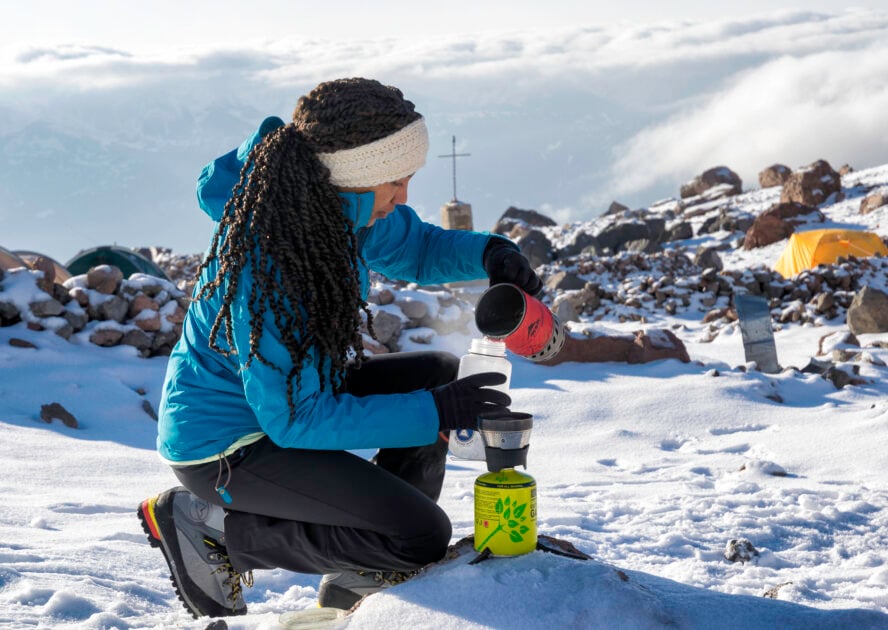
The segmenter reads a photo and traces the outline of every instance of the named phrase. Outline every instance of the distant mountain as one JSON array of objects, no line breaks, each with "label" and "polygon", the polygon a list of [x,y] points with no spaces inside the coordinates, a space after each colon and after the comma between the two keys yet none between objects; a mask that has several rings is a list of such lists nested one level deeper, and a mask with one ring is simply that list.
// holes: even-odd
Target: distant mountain
[{"label": "distant mountain", "polygon": [[[182,94],[139,91],[99,101],[96,95],[71,95],[68,108],[55,113],[48,104],[0,123],[0,218],[5,222],[1,244],[9,249],[37,249],[62,260],[85,248],[113,242],[129,246],[157,244],[188,252],[204,251],[211,229],[194,201],[194,183],[203,164],[234,147],[267,115],[289,116],[295,90],[265,90],[265,105],[256,106],[257,95],[218,102],[197,99],[192,90]],[[457,151],[472,154],[457,161],[457,195],[473,205],[476,229],[489,230],[504,210],[511,205],[544,210],[562,218],[592,218],[605,210],[610,200],[594,201],[592,192],[606,186],[611,145],[641,125],[638,115],[607,101],[568,88],[529,102],[482,104],[418,94],[413,98],[430,123],[431,147],[427,164],[411,184],[410,203],[427,220],[439,222],[441,205],[452,199],[452,160],[438,157],[451,153],[453,135],[457,136]]]}]

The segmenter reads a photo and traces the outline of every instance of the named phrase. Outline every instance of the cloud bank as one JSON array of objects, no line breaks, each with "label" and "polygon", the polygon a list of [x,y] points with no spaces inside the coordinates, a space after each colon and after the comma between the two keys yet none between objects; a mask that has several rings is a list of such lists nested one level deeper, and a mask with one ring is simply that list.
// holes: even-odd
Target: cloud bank
[{"label": "cloud bank", "polygon": [[833,51],[800,56],[786,55],[740,73],[722,90],[710,96],[701,104],[679,112],[664,121],[647,126],[617,147],[618,158],[613,169],[613,189],[616,194],[628,194],[656,186],[660,182],[674,182],[706,166],[728,164],[751,186],[757,186],[757,173],[772,162],[780,162],[794,168],[821,158],[840,164],[874,165],[888,161],[888,118],[883,114],[888,106],[888,45],[879,45],[851,51]]},{"label": "cloud bank", "polygon": [[[888,43],[888,12],[850,10],[837,14],[803,11],[777,12],[740,19],[668,21],[628,26],[578,25],[571,28],[403,39],[250,41],[210,48],[172,48],[164,53],[136,54],[100,43],[18,49],[0,59],[0,219],[16,219],[1,244],[8,248],[65,250],[64,256],[111,239],[113,221],[135,233],[114,239],[128,245],[158,244],[202,252],[209,233],[193,202],[193,181],[203,163],[232,147],[268,113],[287,117],[299,96],[320,81],[340,76],[369,76],[399,86],[430,122],[432,146],[429,164],[413,182],[411,203],[427,218],[437,222],[438,207],[451,197],[450,161],[435,158],[450,151],[453,134],[459,151],[473,154],[457,164],[459,197],[474,204],[477,229],[489,229],[508,205],[544,210],[562,221],[593,219],[614,199],[638,207],[678,193],[679,185],[710,166],[724,164],[739,172],[747,187],[757,186],[757,171],[777,161],[796,167],[820,158],[861,167],[888,162]],[[121,217],[150,214],[165,225],[154,228]],[[76,248],[69,236],[74,228],[79,234]]]}]

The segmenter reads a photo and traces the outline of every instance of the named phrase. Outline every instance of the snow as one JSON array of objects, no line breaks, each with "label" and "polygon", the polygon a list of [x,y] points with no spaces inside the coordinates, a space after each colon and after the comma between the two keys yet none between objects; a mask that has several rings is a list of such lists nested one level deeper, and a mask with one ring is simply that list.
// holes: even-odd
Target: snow
[{"label": "snow", "polygon": [[[617,363],[538,365],[511,355],[513,408],[535,416],[527,470],[538,482],[538,532],[572,543],[593,559],[582,561],[539,551],[515,558],[495,558],[470,566],[474,552],[434,566],[407,583],[368,598],[341,628],[411,627],[462,630],[470,628],[888,628],[888,368],[888,333],[858,337],[870,360],[859,363],[862,383],[838,389],[820,376],[789,369],[766,375],[746,364],[739,328],[729,325],[710,342],[703,342],[703,325],[685,316],[648,323],[652,337],[664,343],[661,329],[671,329],[684,342],[693,361],[664,360],[641,365]],[[99,348],[76,335],[69,341],[22,323],[0,329],[0,497],[0,628],[207,628],[207,619],[192,620],[175,598],[161,554],[149,546],[134,512],[140,500],[178,483],[155,451],[155,422],[143,406],[158,408],[166,358],[141,358],[131,347]],[[255,585],[245,593],[250,615],[226,620],[231,629],[276,629],[280,613],[316,607],[318,576],[276,570],[255,572]],[[845,322],[825,319],[817,325],[784,325],[774,331],[781,366],[805,366],[816,353],[821,337],[827,350],[847,346]],[[481,462],[450,459],[441,504],[454,522],[454,543],[473,532],[473,480],[486,470]],[[860,197],[833,205],[829,220],[886,234],[885,209],[863,216],[854,213]],[[470,334],[430,334],[421,343],[404,339],[404,350],[441,349],[460,354],[468,348]],[[727,268],[774,264],[779,245],[753,250],[720,252]],[[6,273],[2,294],[24,305],[38,296],[31,274]],[[77,429],[40,420],[40,405],[58,401],[79,420]],[[592,334],[629,334],[644,324],[609,319],[577,325]],[[845,186],[885,184],[888,166],[845,176]],[[752,213],[761,210],[776,190],[746,192],[733,201]],[[756,551],[745,562],[730,562],[724,554],[731,541],[749,541]],[[433,295],[411,286],[395,299],[421,301],[437,309]],[[36,348],[10,346],[12,337],[31,342]],[[871,279],[884,290],[886,278]]]}]

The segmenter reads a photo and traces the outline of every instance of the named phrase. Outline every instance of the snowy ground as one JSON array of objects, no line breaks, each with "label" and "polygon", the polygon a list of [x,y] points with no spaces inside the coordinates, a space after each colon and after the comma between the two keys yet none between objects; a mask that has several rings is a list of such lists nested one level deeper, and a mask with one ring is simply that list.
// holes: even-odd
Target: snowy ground
[{"label": "snowy ground", "polygon": [[[489,628],[888,628],[888,367],[888,333],[859,338],[873,361],[860,363],[862,383],[839,390],[821,377],[788,369],[773,376],[747,369],[739,330],[728,327],[710,343],[702,343],[699,313],[649,322],[649,328],[677,327],[693,362],[661,361],[643,365],[570,363],[547,368],[513,356],[512,407],[535,415],[528,470],[538,481],[539,532],[568,541],[594,558],[584,562],[542,553],[469,565],[470,555],[435,567],[411,582],[368,599],[348,623],[348,628],[413,627],[444,629]],[[70,341],[20,325],[0,330],[0,628],[207,628],[207,620],[193,621],[175,598],[161,554],[147,543],[134,512],[140,500],[175,484],[175,478],[154,452],[155,422],[142,406],[157,407],[166,359],[139,359],[131,348],[97,348],[76,336]],[[245,593],[250,615],[228,620],[230,629],[276,629],[282,612],[315,607],[317,576],[269,571],[255,573],[255,586]],[[441,503],[454,522],[454,541],[472,533],[473,483],[483,464],[451,459]],[[847,329],[838,319],[819,326],[787,325],[775,333],[778,357],[783,366],[806,366],[824,334]],[[79,421],[78,429],[39,420],[41,404],[61,402]],[[778,248],[724,255],[728,265],[771,264]],[[748,562],[730,562],[723,557],[727,542],[747,538],[759,553]],[[461,354],[468,346],[468,335],[437,336],[431,346]],[[633,331],[641,324],[602,321],[609,330]],[[11,337],[31,341],[37,349],[10,346]],[[885,235],[885,225],[868,225]]]},{"label": "snowy ground", "polygon": [[[516,560],[493,560],[473,567],[457,560],[369,602],[352,620],[350,628],[373,628],[379,619],[418,619],[420,627],[596,627],[656,627],[672,618],[681,627],[731,626],[773,627],[765,620],[785,610],[762,594],[777,587],[777,599],[816,608],[786,622],[790,627],[839,627],[827,611],[858,609],[888,613],[888,454],[888,388],[883,367],[863,367],[868,384],[837,390],[821,377],[790,371],[775,375],[745,371],[740,334],[723,334],[710,344],[687,342],[693,362],[664,361],[637,366],[613,363],[540,366],[514,357],[513,407],[535,414],[528,470],[538,481],[539,532],[570,541],[595,559],[584,563],[537,552]],[[157,405],[166,360],[137,358],[129,348],[105,349],[18,327],[0,329],[2,502],[0,506],[0,627],[89,628],[204,628],[206,621],[192,621],[176,602],[160,553],[147,544],[133,510],[142,498],[174,484],[174,477],[154,453],[154,422],[142,408],[143,399]],[[278,613],[313,606],[317,576],[261,571],[247,597],[251,615],[228,622],[231,628],[276,628]],[[479,462],[451,461],[442,504],[453,520],[455,540],[472,533],[472,481],[482,470]],[[799,365],[812,355],[824,328],[778,331],[778,352],[782,363]],[[78,430],[39,421],[40,404],[62,402],[80,421]],[[730,563],[722,556],[727,541],[748,538],[760,553],[751,563]],[[468,339],[451,337],[439,341],[459,353]],[[10,347],[10,336],[31,340],[38,349]],[[870,617],[871,627],[888,627],[888,616]],[[625,583],[606,567],[621,568],[630,579]],[[888,362],[888,350],[872,348],[874,357]],[[694,591],[657,577],[708,590]],[[718,593],[754,597],[724,599]],[[783,404],[765,397],[776,392]]]}]

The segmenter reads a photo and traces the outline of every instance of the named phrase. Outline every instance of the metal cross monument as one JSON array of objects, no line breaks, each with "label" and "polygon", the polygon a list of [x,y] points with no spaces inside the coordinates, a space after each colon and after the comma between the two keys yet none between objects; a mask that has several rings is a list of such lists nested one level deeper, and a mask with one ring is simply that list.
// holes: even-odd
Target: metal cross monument
[{"label": "metal cross monument", "polygon": [[452,150],[451,154],[441,155],[437,157],[442,158],[448,157],[452,159],[453,187],[453,202],[457,202],[458,200],[456,189],[456,158],[459,157],[470,156],[470,153],[463,153],[457,154],[455,148],[456,142],[455,135],[452,138]]}]

